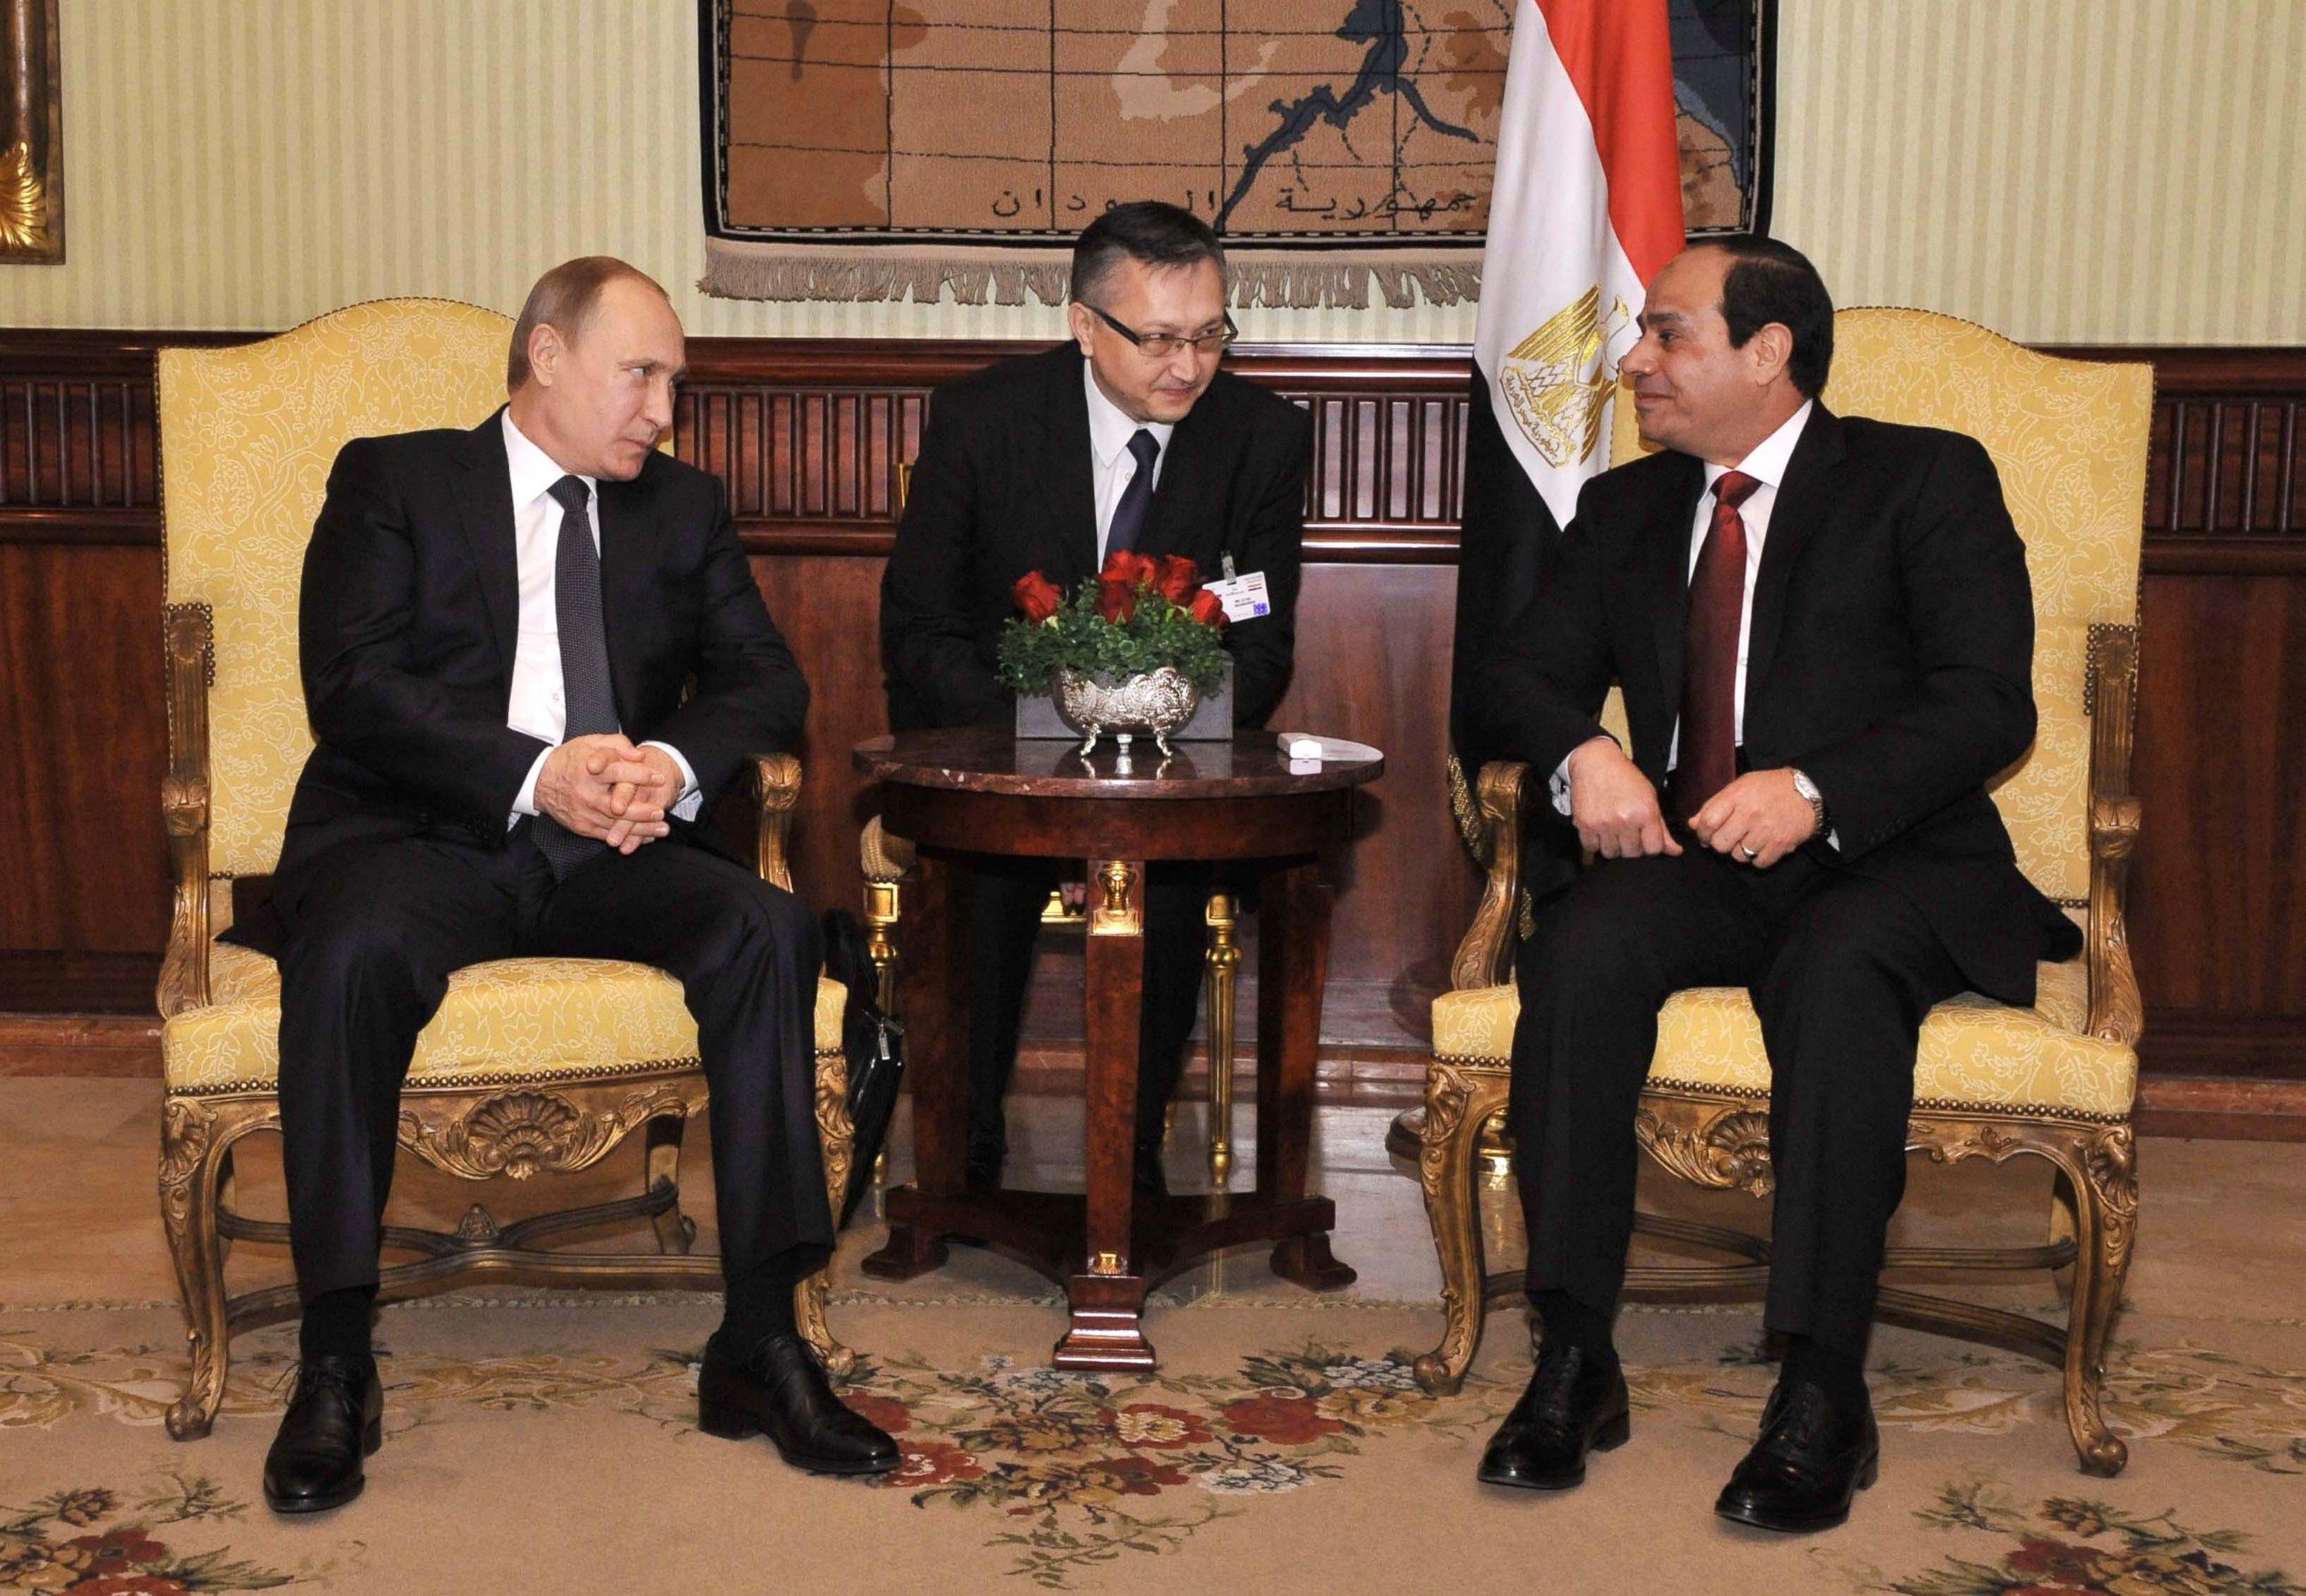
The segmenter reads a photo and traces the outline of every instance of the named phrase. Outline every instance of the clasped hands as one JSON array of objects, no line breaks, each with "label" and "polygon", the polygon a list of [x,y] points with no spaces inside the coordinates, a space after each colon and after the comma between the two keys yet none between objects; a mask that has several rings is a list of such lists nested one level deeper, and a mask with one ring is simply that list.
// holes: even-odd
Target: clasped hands
[{"label": "clasped hands", "polygon": [[[1573,821],[1582,845],[1601,857],[1611,858],[1683,854],[1684,849],[1669,830],[1653,786],[1613,739],[1603,736],[1583,744],[1569,755],[1568,771]],[[1690,830],[1701,846],[1759,869],[1769,869],[1815,834],[1817,814],[1795,788],[1789,770],[1755,771],[1738,778],[1717,793],[1690,819]]]},{"label": "clasped hands", "polygon": [[669,833],[668,812],[685,782],[678,765],[662,747],[636,746],[620,735],[601,734],[572,738],[551,750],[538,774],[534,790],[535,807],[575,834],[597,839],[625,855]]}]

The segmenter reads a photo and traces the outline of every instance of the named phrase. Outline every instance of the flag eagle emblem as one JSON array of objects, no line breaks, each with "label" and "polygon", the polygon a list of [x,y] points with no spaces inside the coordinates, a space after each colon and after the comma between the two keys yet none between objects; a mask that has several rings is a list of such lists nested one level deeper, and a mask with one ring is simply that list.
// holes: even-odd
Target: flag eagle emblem
[{"label": "flag eagle emblem", "polygon": [[1608,347],[1631,322],[1631,314],[1622,297],[1616,300],[1606,320],[1600,312],[1599,285],[1553,315],[1508,352],[1499,374],[1499,384],[1517,427],[1550,465],[1559,469],[1582,462],[1592,455],[1598,440],[1607,398],[1618,378],[1615,363],[1605,358]]}]

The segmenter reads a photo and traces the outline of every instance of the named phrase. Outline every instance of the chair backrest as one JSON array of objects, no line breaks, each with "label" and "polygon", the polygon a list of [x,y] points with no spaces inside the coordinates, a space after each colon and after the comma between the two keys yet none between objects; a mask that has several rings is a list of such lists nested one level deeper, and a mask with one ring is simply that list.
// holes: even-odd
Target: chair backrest
[{"label": "chair backrest", "polygon": [[[2047,896],[2078,906],[2089,892],[2088,787],[2091,739],[2087,696],[2092,628],[2135,623],[2148,437],[2153,399],[2151,366],[2056,358],[2032,352],[1973,323],[1925,311],[1862,308],[1837,313],[1833,371],[1823,399],[1834,412],[1960,431],[1982,442],[1994,463],[2009,509],[2026,547],[2037,615],[2034,684],[2038,716],[2037,743],[1992,787],[2024,872]],[[1631,405],[1614,405],[1611,463],[1630,459],[1641,449]]]},{"label": "chair backrest", "polygon": [[269,874],[277,861],[293,788],[312,745],[298,668],[297,615],[303,559],[336,453],[349,439],[430,428],[477,426],[503,399],[510,319],[491,311],[448,301],[397,298],[348,306],[270,339],[230,349],[164,349],[158,359],[158,400],[164,493],[166,602],[209,607],[213,627],[214,673],[209,699],[209,871],[218,876]]}]

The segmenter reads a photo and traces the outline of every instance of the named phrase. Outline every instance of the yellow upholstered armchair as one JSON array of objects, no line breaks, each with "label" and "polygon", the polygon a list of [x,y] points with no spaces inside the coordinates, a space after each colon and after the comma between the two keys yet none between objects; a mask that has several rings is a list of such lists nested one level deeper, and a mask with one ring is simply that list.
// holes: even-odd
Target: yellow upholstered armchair
[{"label": "yellow upholstered armchair", "polygon": [[[234,1330],[295,1310],[293,1285],[226,1295],[224,1265],[234,1239],[286,1242],[286,1225],[248,1217],[231,1208],[234,1148],[248,1133],[278,1128],[278,971],[269,958],[214,938],[230,926],[235,888],[269,875],[277,860],[293,788],[312,743],[300,684],[296,620],[302,560],[336,451],[353,436],[478,423],[500,402],[509,320],[491,312],[448,302],[407,299],[359,304],[243,348],[164,351],[158,366],[165,494],[165,629],[169,763],[162,799],[175,875],[174,918],[159,986],[166,1084],[158,1192],[189,1327],[192,1376],[167,1423],[178,1439],[207,1434],[223,1393]],[[550,1284],[717,1282],[718,1259],[689,1253],[696,1225],[679,1211],[679,1164],[684,1125],[707,1101],[695,1028],[674,978],[645,965],[531,958],[474,966],[453,976],[444,1006],[421,1037],[402,1097],[399,1144],[437,1169],[475,1180],[583,1170],[639,1130],[645,1148],[636,1195],[500,1225],[476,1203],[454,1233],[388,1227],[385,1250],[416,1255],[383,1271],[387,1296],[467,1274],[513,1271]],[[817,1117],[836,1210],[850,1154],[841,1025],[844,988],[824,980],[816,999]],[[781,754],[756,761],[758,866],[764,877],[790,888],[785,847],[801,776],[797,760]],[[558,1233],[646,1217],[654,1223],[655,1252],[556,1252],[536,1244]],[[827,1332],[821,1273],[798,1288],[802,1327],[838,1374],[853,1361]]]},{"label": "yellow upholstered armchair", "polygon": [[[1841,312],[1829,404],[1838,411],[1968,432],[1988,448],[2027,550],[2038,623],[2033,677],[2040,722],[2035,747],[1993,787],[2022,869],[2085,930],[2082,959],[2042,966],[2037,1005],[2018,1011],[1966,994],[1937,1007],[1921,1030],[1909,1148],[1943,1164],[2034,1155],[2055,1169],[2050,1234],[2032,1247],[1893,1247],[1887,1267],[2070,1270],[2068,1325],[1884,1285],[1883,1317],[2033,1352],[2063,1369],[2065,1416],[2085,1471],[2113,1475],[2127,1456],[2098,1411],[2104,1351],[2127,1271],[2138,1200],[2131,1122],[2142,1010],[2124,931],[2124,881],[2140,817],[2129,784],[2138,661],[2135,625],[2151,368],[2046,358],[1974,325],[1919,311],[1858,310]],[[1405,1116],[1395,1141],[1416,1156],[1444,1276],[1445,1336],[1415,1368],[1427,1390],[1455,1391],[1473,1360],[1488,1296],[1519,1289],[1520,1274],[1486,1274],[1476,1181],[1485,1129],[1504,1108],[1518,995],[1513,982],[1513,947],[1527,921],[1516,870],[1524,804],[1545,799],[1525,765],[1495,763],[1480,772],[1467,826],[1489,870],[1485,894],[1433,1012],[1434,1052],[1421,1124]],[[1703,1186],[1769,1192],[1768,1072],[1759,1025],[1743,989],[1687,990],[1669,1000],[1636,1128],[1641,1146],[1668,1172]],[[1767,1242],[1738,1231],[1643,1215],[1638,1228],[1733,1255],[1735,1262],[1635,1267],[1628,1294],[1758,1289],[1769,1267]],[[1628,405],[1618,405],[1614,458],[1638,448]],[[1606,721],[1623,734],[1615,694]]]}]

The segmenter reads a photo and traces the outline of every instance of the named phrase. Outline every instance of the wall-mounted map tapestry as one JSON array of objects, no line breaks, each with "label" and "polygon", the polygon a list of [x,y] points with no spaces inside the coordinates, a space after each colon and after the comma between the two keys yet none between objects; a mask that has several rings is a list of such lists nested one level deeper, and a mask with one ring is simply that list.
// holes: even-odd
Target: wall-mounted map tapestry
[{"label": "wall-mounted map tapestry", "polygon": [[[1515,9],[1513,0],[700,0],[708,293],[773,300],[934,300],[946,289],[964,303],[1063,302],[1069,242],[1097,213],[1128,199],[1165,198],[1211,220],[1227,238],[1239,304],[1365,306],[1373,289],[1392,304],[1474,299]],[[1692,234],[1764,230],[1768,214],[1774,0],[1670,0],[1687,225]]]}]

